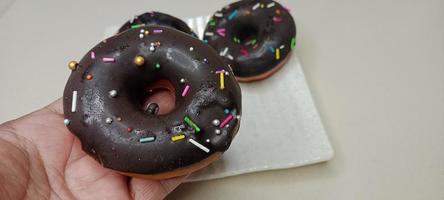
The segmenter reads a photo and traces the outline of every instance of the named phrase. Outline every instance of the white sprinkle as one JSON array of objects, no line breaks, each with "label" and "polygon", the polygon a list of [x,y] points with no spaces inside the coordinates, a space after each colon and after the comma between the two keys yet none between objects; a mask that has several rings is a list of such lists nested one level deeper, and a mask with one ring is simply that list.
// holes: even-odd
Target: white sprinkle
[{"label": "white sprinkle", "polygon": [[185,83],[186,80],[183,78],[181,78],[180,81],[180,83],[183,83],[181,84]]},{"label": "white sprinkle", "polygon": [[72,99],[72,103],[71,112],[76,112],[77,97],[77,91],[73,91]]},{"label": "white sprinkle", "polygon": [[271,4],[270,2],[267,6],[267,8],[270,8],[276,5],[275,4],[273,1]]},{"label": "white sprinkle", "polygon": [[64,119],[64,123],[65,125],[69,125],[71,121],[68,119]]},{"label": "white sprinkle", "polygon": [[281,45],[280,48],[280,49],[284,49],[285,47],[285,45]]},{"label": "white sprinkle", "polygon": [[105,119],[105,122],[108,124],[110,124],[114,121],[112,119],[108,117],[108,118]]},{"label": "white sprinkle", "polygon": [[144,34],[140,34],[139,37],[140,39],[144,38]]},{"label": "white sprinkle", "polygon": [[210,141],[210,139],[206,139],[206,142],[209,143]]},{"label": "white sprinkle", "polygon": [[261,3],[256,3],[258,4],[254,5],[252,9],[255,10],[258,8],[259,8],[260,4]]},{"label": "white sprinkle", "polygon": [[228,77],[229,74],[228,70],[227,72],[226,70],[225,75],[227,75]]},{"label": "white sprinkle", "polygon": [[224,51],[220,52],[220,56],[225,56],[227,53],[229,49],[228,47],[225,47]]},{"label": "white sprinkle", "polygon": [[215,133],[218,135],[222,133],[221,132],[220,129],[215,129]]},{"label": "white sprinkle", "polygon": [[227,59],[234,60],[234,58],[230,53],[227,57],[229,58]]},{"label": "white sprinkle", "polygon": [[217,17],[223,17],[223,14],[218,12],[217,13],[216,12],[214,16]]},{"label": "white sprinkle", "polygon": [[205,35],[208,36],[214,36],[214,33],[212,32],[206,32]]},{"label": "white sprinkle", "polygon": [[150,51],[153,52],[155,51],[155,48],[152,44],[150,47]]},{"label": "white sprinkle", "polygon": [[141,28],[140,33],[144,33],[144,29],[142,29]]},{"label": "white sprinkle", "polygon": [[117,91],[116,90],[112,90],[110,91],[109,92],[109,96],[113,98],[117,96]]},{"label": "white sprinkle", "polygon": [[239,120],[241,117],[242,116],[238,115],[235,117]]},{"label": "white sprinkle", "polygon": [[188,50],[193,51],[194,49],[194,47],[190,47],[190,49]]},{"label": "white sprinkle", "polygon": [[218,119],[214,119],[212,122],[213,125],[215,126],[219,126],[220,125],[220,121]]},{"label": "white sprinkle", "polygon": [[194,140],[190,138],[188,141],[205,152],[208,153],[211,151],[206,147]]}]

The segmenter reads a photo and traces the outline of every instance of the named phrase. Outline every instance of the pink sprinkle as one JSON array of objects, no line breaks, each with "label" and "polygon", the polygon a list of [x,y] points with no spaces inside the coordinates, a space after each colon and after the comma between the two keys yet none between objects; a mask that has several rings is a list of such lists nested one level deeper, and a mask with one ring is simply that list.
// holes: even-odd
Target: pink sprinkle
[{"label": "pink sprinkle", "polygon": [[249,57],[249,53],[248,50],[243,48],[243,49],[240,50],[240,52],[243,56],[248,57]]},{"label": "pink sprinkle", "polygon": [[289,7],[284,6],[284,9],[289,12],[290,11],[291,11]]},{"label": "pink sprinkle", "polygon": [[273,21],[278,23],[283,21],[283,19],[279,17],[273,17]]},{"label": "pink sprinkle", "polygon": [[160,29],[156,29],[152,31],[156,34],[162,33],[164,31]]},{"label": "pink sprinkle", "polygon": [[114,58],[104,57],[102,60],[103,62],[108,63],[114,63],[115,61],[115,59]]},{"label": "pink sprinkle", "polygon": [[233,119],[233,115],[230,115],[226,117],[220,125],[220,128],[226,127],[224,126],[226,125]]},{"label": "pink sprinkle", "polygon": [[225,37],[226,35],[225,31],[226,33],[226,29],[225,28],[221,28],[216,31],[220,36]]},{"label": "pink sprinkle", "polygon": [[91,51],[91,59],[95,59],[96,57],[96,55],[94,51]]},{"label": "pink sprinkle", "polygon": [[190,86],[188,85],[186,85],[182,93],[182,97],[186,96],[188,93],[190,89]]},{"label": "pink sprinkle", "polygon": [[221,69],[223,70],[220,70],[216,71],[216,74],[223,73],[225,73],[225,70]]}]

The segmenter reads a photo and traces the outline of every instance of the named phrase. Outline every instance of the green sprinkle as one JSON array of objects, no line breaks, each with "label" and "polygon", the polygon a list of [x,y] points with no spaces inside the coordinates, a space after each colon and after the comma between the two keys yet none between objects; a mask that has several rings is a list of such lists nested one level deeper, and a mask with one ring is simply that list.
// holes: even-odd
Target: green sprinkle
[{"label": "green sprinkle", "polygon": [[195,129],[196,132],[200,132],[201,129],[187,116],[185,116],[184,119],[185,123],[186,123],[194,129]]},{"label": "green sprinkle", "polygon": [[147,137],[143,138],[140,138],[139,141],[140,143],[144,143],[153,142],[155,139],[155,137]]},{"label": "green sprinkle", "polygon": [[250,41],[251,46],[252,45],[255,45],[257,41],[258,40],[254,39]]},{"label": "green sprinkle", "polygon": [[294,37],[293,36],[291,43],[291,49],[294,49],[296,45],[296,41]]},{"label": "green sprinkle", "polygon": [[216,26],[216,22],[213,18],[209,23],[210,26]]},{"label": "green sprinkle", "polygon": [[233,38],[234,42],[239,43],[240,43],[240,39],[236,37]]},{"label": "green sprinkle", "polygon": [[137,25],[132,25],[131,28],[134,29],[144,26],[146,24],[135,24]]},{"label": "green sprinkle", "polygon": [[161,65],[158,63],[156,63],[155,66],[156,69],[160,69]]}]

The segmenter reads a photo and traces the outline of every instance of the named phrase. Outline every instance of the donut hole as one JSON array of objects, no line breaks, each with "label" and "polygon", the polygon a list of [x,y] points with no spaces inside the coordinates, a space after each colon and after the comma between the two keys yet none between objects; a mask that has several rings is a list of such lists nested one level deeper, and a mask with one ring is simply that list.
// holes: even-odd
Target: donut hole
[{"label": "donut hole", "polygon": [[165,79],[161,79],[149,85],[144,88],[144,93],[141,104],[141,109],[146,113],[150,115],[164,115],[169,113],[173,111],[175,107],[176,92],[174,87],[170,81]]},{"label": "donut hole", "polygon": [[258,27],[251,24],[241,24],[241,25],[236,28],[235,27],[234,36],[238,39],[239,39],[240,44],[249,45],[254,43],[251,42],[255,40],[257,41],[259,40],[258,35],[259,37],[259,29]]}]

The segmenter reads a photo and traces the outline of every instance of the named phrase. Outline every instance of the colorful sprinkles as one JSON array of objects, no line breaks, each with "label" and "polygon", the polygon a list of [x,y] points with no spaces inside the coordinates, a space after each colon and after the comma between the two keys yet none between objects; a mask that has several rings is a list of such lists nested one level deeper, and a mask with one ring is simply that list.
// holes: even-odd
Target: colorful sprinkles
[{"label": "colorful sprinkles", "polygon": [[147,143],[155,141],[155,137],[151,137],[153,136],[149,137],[144,137],[139,139],[139,142],[142,143]]},{"label": "colorful sprinkles", "polygon": [[219,72],[220,80],[220,88],[222,91],[225,87],[225,79],[224,81],[225,75],[225,71],[221,70],[223,71]]},{"label": "colorful sprinkles", "polygon": [[197,133],[201,131],[200,127],[194,122],[192,121],[190,117],[186,116],[184,118],[185,123],[192,127]]},{"label": "colorful sprinkles", "polygon": [[188,94],[190,89],[190,85],[187,84],[187,86],[186,84],[182,93],[182,97],[188,96],[186,95]]},{"label": "colorful sprinkles", "polygon": [[226,36],[226,29],[224,28],[220,28],[219,30],[218,28],[216,32],[221,36],[224,37]]},{"label": "colorful sprinkles", "polygon": [[291,41],[291,49],[294,49],[296,45],[296,40],[294,36]]},{"label": "colorful sprinkles", "polygon": [[234,10],[230,16],[229,15],[228,20],[231,20],[235,18],[238,12],[237,8],[236,10]]},{"label": "colorful sprinkles", "polygon": [[141,27],[146,25],[144,24],[135,24],[137,25],[133,25],[132,24],[131,29],[136,29]]},{"label": "colorful sprinkles", "polygon": [[[180,134],[169,137],[173,143],[188,138],[189,142],[208,154],[211,150],[194,139],[188,137],[188,135]],[[226,134],[226,130],[223,131],[218,128],[228,127],[230,122],[233,118],[233,115],[228,115],[222,122],[218,119],[215,119],[211,122],[214,126],[214,133],[217,135]],[[102,57],[102,55],[97,56],[95,51],[91,51],[89,55],[91,59],[101,59],[103,63],[115,63],[117,58],[111,57]],[[184,123],[193,129],[197,133],[202,131],[198,124],[195,123],[188,115],[183,118]],[[118,122],[122,120],[122,118],[117,116],[111,116],[100,119],[108,125],[121,124]],[[220,70],[215,73],[219,73],[219,86],[220,90],[225,90],[225,76],[230,74],[224,70]],[[190,92],[191,86],[185,78],[180,78],[180,83],[184,85],[182,93],[182,97],[186,97]],[[71,112],[77,112],[77,102],[78,94],[77,90],[72,92]],[[132,63],[137,66],[142,66],[146,64],[145,56],[140,55],[136,55]],[[137,139],[141,144],[153,142],[156,140],[156,136],[144,136]],[[107,94],[109,98],[118,98],[119,92],[115,88],[105,91],[103,95]],[[229,54],[229,49],[227,46],[220,54],[227,57],[231,60],[235,58]],[[225,28],[220,28],[215,31],[217,35],[224,37],[227,35]],[[160,46],[160,42],[155,42],[150,44],[150,51],[153,52]],[[68,65],[69,69],[74,70],[78,68],[78,63],[72,60]],[[141,28],[139,35],[142,38],[151,32]],[[235,19],[239,11],[236,10],[228,16],[229,20]],[[124,127],[120,130],[124,132],[133,133],[133,127]],[[154,29],[151,33],[158,34],[163,33],[163,29]],[[131,26],[132,30],[146,25],[144,24],[136,24]],[[83,77],[87,80],[92,80],[93,77],[90,73]],[[63,124],[68,125],[71,123],[71,119],[64,119]],[[242,54],[245,56],[249,56],[248,50],[242,49]],[[160,69],[161,67],[160,63],[154,63],[154,69]],[[223,17],[223,13],[216,13],[214,17]],[[206,32],[205,36],[214,36],[213,32]],[[252,45],[256,44],[256,39],[248,41]],[[190,46],[192,47],[188,47],[190,52],[194,51],[196,47]],[[203,62],[208,64],[209,62],[207,58],[203,58]],[[135,133],[140,134],[142,131],[135,129]],[[210,139],[200,140],[201,141],[205,141],[210,144]],[[240,44],[240,39],[235,37],[235,39]],[[113,123],[114,119],[116,122]],[[120,63],[120,58],[118,58]]]},{"label": "colorful sprinkles", "polygon": [[154,29],[153,32],[154,34],[158,34],[163,33],[163,30],[161,29]]},{"label": "colorful sprinkles", "polygon": [[222,128],[226,126],[233,118],[233,116],[232,115],[228,115],[223,121],[220,125],[219,127]]},{"label": "colorful sprinkles", "polygon": [[207,153],[211,152],[210,151],[210,149],[209,149],[203,145],[193,139],[190,138],[188,141],[192,144],[194,145],[203,151]]},{"label": "colorful sprinkles", "polygon": [[181,134],[181,135],[172,136],[171,139],[171,141],[175,142],[176,141],[181,140],[185,138],[185,135]]},{"label": "colorful sprinkles", "polygon": [[276,60],[280,60],[280,50],[278,47],[276,50]]},{"label": "colorful sprinkles", "polygon": [[260,7],[260,3],[255,4],[252,8],[252,10],[255,10],[259,8]]},{"label": "colorful sprinkles", "polygon": [[106,57],[102,58],[102,61],[106,63],[114,63],[115,62],[115,58],[109,57]]},{"label": "colorful sprinkles", "polygon": [[73,91],[72,97],[72,101],[71,112],[74,112],[72,113],[76,112],[77,102],[77,96],[78,92],[77,91]]}]

